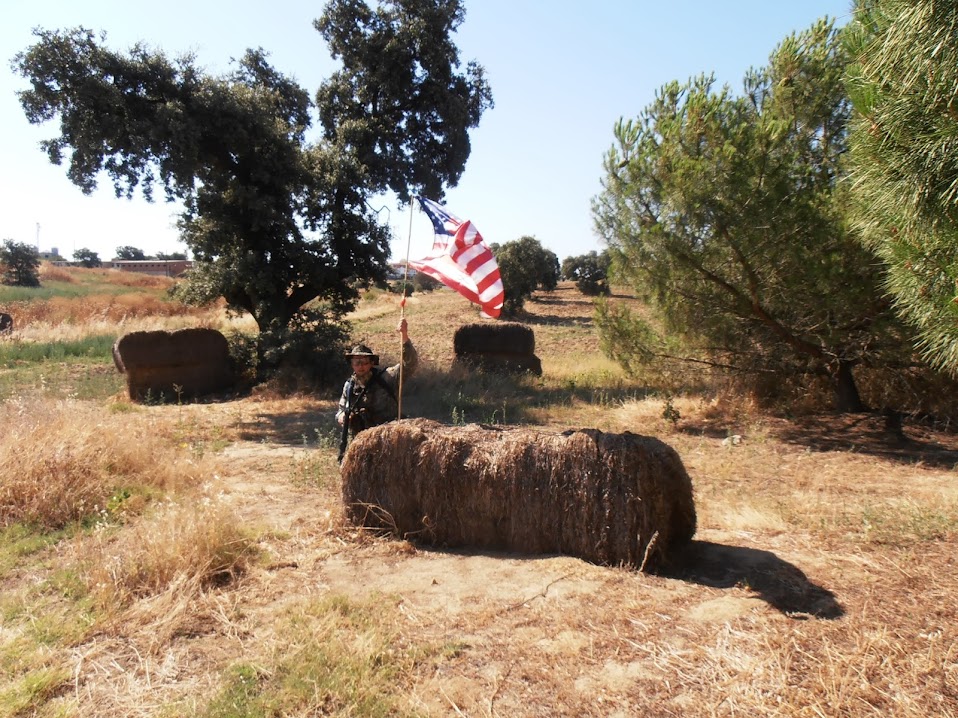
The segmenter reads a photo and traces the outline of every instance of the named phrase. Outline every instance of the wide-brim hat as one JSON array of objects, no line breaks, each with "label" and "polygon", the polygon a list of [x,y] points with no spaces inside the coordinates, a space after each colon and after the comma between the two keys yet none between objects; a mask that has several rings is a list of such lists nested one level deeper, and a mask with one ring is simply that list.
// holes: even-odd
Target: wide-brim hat
[{"label": "wide-brim hat", "polygon": [[350,351],[345,354],[346,359],[350,359],[354,357],[366,357],[370,358],[373,364],[378,364],[379,360],[379,356],[372,351],[369,347],[363,344],[357,344]]}]

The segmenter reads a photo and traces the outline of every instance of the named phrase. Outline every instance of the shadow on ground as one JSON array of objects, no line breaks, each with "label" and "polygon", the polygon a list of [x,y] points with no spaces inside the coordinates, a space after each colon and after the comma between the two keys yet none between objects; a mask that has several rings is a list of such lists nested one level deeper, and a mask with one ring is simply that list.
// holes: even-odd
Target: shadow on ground
[{"label": "shadow on ground", "polygon": [[[778,440],[816,452],[852,452],[905,464],[921,464],[935,468],[952,468],[958,465],[958,434],[952,430],[938,428],[927,423],[905,420],[892,427],[885,415],[879,412],[826,413],[790,418],[765,417],[763,421],[769,433]],[[703,421],[686,421],[678,429],[686,434],[721,439],[732,433],[726,424]],[[744,440],[748,441],[747,431],[743,430]]]},{"label": "shadow on ground", "polygon": [[335,406],[324,411],[314,407],[285,412],[263,412],[241,423],[238,427],[238,438],[245,441],[273,442],[277,444],[311,446],[324,445],[334,440],[337,444],[341,429],[335,421]]},{"label": "shadow on ground", "polygon": [[768,551],[720,544],[704,541],[692,541],[688,547],[674,557],[670,569],[662,571],[659,575],[716,588],[731,588],[737,586],[748,588],[774,608],[793,617],[813,617],[833,620],[845,614],[832,592],[811,582],[801,570]]}]

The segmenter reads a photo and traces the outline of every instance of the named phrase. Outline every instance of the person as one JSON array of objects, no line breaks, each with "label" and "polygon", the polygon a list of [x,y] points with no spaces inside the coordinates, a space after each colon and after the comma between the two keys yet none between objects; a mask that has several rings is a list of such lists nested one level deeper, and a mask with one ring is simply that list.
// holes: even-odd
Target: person
[{"label": "person", "polygon": [[367,428],[381,424],[398,417],[398,398],[400,367],[404,378],[409,378],[418,364],[418,354],[408,335],[408,327],[406,319],[402,317],[397,328],[402,340],[402,362],[387,368],[378,367],[379,357],[365,344],[355,345],[346,355],[353,373],[344,385],[336,416],[337,423],[343,427],[339,458],[341,462],[348,440]]}]

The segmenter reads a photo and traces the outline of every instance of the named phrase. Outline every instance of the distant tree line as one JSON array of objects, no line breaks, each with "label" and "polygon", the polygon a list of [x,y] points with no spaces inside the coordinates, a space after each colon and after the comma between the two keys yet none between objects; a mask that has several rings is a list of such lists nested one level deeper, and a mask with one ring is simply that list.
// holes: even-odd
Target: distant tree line
[{"label": "distant tree line", "polygon": [[[155,260],[159,261],[186,260],[188,255],[180,252],[170,253],[159,252],[154,255],[148,255],[141,249],[130,246],[116,247],[115,258],[123,260]],[[87,248],[81,248],[73,252],[73,261],[85,268],[96,268],[103,265],[98,253]]]},{"label": "distant tree line", "polygon": [[141,249],[129,245],[117,247],[115,251],[115,258],[122,260],[157,260],[161,261],[176,260],[187,260],[187,255],[181,252],[167,253],[159,252],[154,255],[148,255]]},{"label": "distant tree line", "polygon": [[[40,287],[39,269],[40,265],[40,255],[36,248],[29,244],[16,242],[7,238],[0,249],[0,272],[3,284],[27,287]],[[142,250],[132,247],[117,247],[117,257],[123,259],[160,260],[186,260],[186,253],[158,253],[153,256],[147,256]],[[102,266],[98,253],[86,248],[82,248],[73,252],[73,261],[86,268],[94,268]]]}]

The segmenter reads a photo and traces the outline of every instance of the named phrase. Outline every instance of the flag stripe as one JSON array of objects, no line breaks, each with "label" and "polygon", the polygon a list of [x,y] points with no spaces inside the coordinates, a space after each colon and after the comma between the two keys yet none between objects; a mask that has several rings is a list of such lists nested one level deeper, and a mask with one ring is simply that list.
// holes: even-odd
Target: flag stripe
[{"label": "flag stripe", "polygon": [[484,243],[481,235],[470,220],[462,221],[436,202],[420,197],[415,197],[435,228],[435,237],[431,253],[420,260],[409,260],[409,266],[425,273],[452,288],[470,301],[480,305],[483,314],[494,318],[500,315],[504,297],[504,291],[499,270],[493,254]]}]

